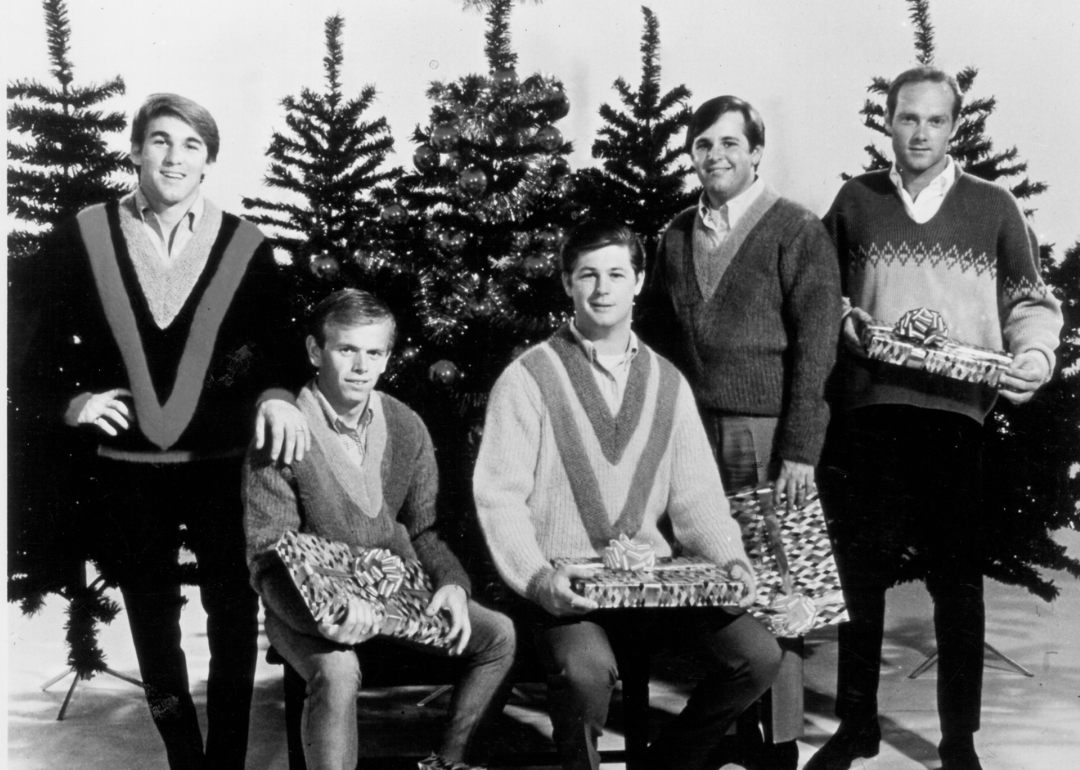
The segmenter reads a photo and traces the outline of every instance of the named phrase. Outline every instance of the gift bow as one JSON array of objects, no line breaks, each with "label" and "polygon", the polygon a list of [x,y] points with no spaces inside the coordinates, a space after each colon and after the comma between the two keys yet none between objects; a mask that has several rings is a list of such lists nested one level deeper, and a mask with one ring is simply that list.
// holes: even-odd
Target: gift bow
[{"label": "gift bow", "polygon": [[355,578],[362,589],[384,598],[391,597],[399,591],[405,580],[406,572],[403,560],[385,548],[362,550],[354,559],[351,573],[319,565],[308,565],[308,569],[312,572],[330,577]]},{"label": "gift bow", "polygon": [[942,316],[936,311],[925,308],[918,308],[904,313],[894,326],[894,331],[897,336],[915,341],[929,347],[940,347],[948,340],[949,334],[948,328]]},{"label": "gift bow", "polygon": [[601,554],[604,565],[611,570],[634,571],[650,571],[655,567],[656,557],[653,547],[646,543],[634,543],[624,532],[617,540],[611,540]]}]

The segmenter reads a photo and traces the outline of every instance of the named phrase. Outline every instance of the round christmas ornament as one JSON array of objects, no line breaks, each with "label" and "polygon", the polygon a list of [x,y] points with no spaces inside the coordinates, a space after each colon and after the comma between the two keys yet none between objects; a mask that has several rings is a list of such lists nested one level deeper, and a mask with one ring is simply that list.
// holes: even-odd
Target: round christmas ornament
[{"label": "round christmas ornament", "polygon": [[509,89],[517,86],[519,81],[518,73],[514,68],[499,70],[493,73],[492,78],[494,86],[500,89]]},{"label": "round christmas ornament", "polygon": [[537,277],[544,274],[547,268],[547,260],[541,255],[535,254],[529,256],[522,260],[522,267],[525,273],[530,277]]},{"label": "round christmas ornament", "polygon": [[459,185],[463,192],[472,197],[478,197],[483,194],[488,184],[488,179],[487,175],[483,169],[476,167],[472,167],[462,172],[459,177]]},{"label": "round christmas ornament", "polygon": [[490,316],[494,310],[494,305],[489,298],[485,298],[472,301],[467,304],[468,311],[474,316],[481,317]]},{"label": "round christmas ornament", "polygon": [[540,129],[536,135],[536,142],[542,149],[548,152],[552,152],[559,148],[563,143],[563,136],[560,130],[553,126],[549,125]]},{"label": "round christmas ornament", "polygon": [[449,385],[456,381],[460,374],[457,366],[452,362],[443,358],[431,365],[428,372],[429,378],[434,382],[444,385]]},{"label": "round christmas ornament", "polygon": [[547,251],[553,249],[558,245],[559,241],[558,233],[550,229],[545,229],[538,232],[536,236],[536,241],[539,246]]},{"label": "round christmas ornament", "polygon": [[397,355],[398,359],[403,362],[409,363],[415,360],[419,355],[419,349],[411,345],[403,347]]},{"label": "round christmas ornament", "polygon": [[381,219],[390,225],[401,225],[407,220],[408,214],[406,209],[400,203],[395,203],[387,205],[383,208],[380,214]]},{"label": "round christmas ornament", "polygon": [[568,161],[563,157],[558,157],[552,161],[550,168],[550,172],[553,178],[559,179],[568,175],[571,169]]},{"label": "round christmas ornament", "polygon": [[445,167],[453,172],[458,172],[464,167],[464,162],[461,153],[455,150],[447,153],[447,156],[445,160]]},{"label": "round christmas ornament", "polygon": [[560,90],[556,92],[549,103],[548,112],[552,120],[558,120],[567,116],[570,110],[570,102],[565,92]]},{"label": "round christmas ornament", "polygon": [[326,280],[331,280],[337,277],[340,273],[340,262],[334,257],[324,252],[321,252],[314,256],[310,266],[311,270],[316,277]]},{"label": "round christmas ornament", "polygon": [[429,145],[420,145],[415,151],[413,157],[414,164],[419,171],[426,172],[438,167],[440,160],[438,152]]},{"label": "round christmas ornament", "polygon": [[448,124],[443,124],[434,129],[431,136],[431,144],[438,152],[447,152],[454,149],[457,145],[460,139],[460,132],[456,126]]}]

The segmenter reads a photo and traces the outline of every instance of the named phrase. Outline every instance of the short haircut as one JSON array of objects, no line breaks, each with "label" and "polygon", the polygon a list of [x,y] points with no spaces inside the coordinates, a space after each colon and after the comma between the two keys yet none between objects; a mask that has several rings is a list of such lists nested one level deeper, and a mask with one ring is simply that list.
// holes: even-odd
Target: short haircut
[{"label": "short haircut", "polygon": [[396,320],[389,306],[382,300],[368,292],[352,288],[347,288],[335,292],[321,300],[309,314],[307,325],[308,333],[315,338],[320,348],[326,344],[326,331],[328,327],[349,328],[366,325],[389,324],[390,330],[389,347],[392,348],[396,337]]},{"label": "short haircut", "polygon": [[560,260],[562,272],[568,274],[574,271],[577,260],[582,254],[613,245],[624,246],[629,250],[631,263],[636,274],[642,273],[645,268],[645,253],[641,241],[629,226],[613,220],[597,219],[586,221],[571,229],[562,246]]},{"label": "short haircut", "polygon": [[891,122],[894,116],[899,92],[903,86],[922,82],[941,83],[947,84],[954,96],[952,118],[954,124],[958,121],[962,105],[962,93],[955,77],[936,67],[922,65],[905,71],[895,78],[890,85],[887,93],[886,104],[886,122]]},{"label": "short haircut", "polygon": [[216,162],[220,144],[220,139],[217,124],[208,110],[190,99],[172,93],[156,93],[149,96],[139,109],[132,123],[131,144],[141,148],[146,138],[146,131],[151,121],[158,117],[165,115],[179,119],[195,130],[206,145],[208,162]]},{"label": "short haircut", "polygon": [[688,154],[692,152],[694,139],[718,121],[722,115],[731,112],[739,112],[744,120],[744,133],[752,150],[765,145],[765,130],[764,123],[759,113],[752,105],[740,98],[730,95],[723,95],[706,101],[694,112],[688,125],[684,149]]}]

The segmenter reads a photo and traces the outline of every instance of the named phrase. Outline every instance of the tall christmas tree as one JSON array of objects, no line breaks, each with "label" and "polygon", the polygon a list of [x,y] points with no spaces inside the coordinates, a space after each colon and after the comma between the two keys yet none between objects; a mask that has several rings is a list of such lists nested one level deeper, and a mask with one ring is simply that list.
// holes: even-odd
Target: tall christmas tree
[{"label": "tall christmas tree", "polygon": [[288,253],[296,276],[298,315],[332,290],[348,285],[363,287],[382,295],[399,294],[394,270],[379,271],[360,246],[383,238],[378,197],[388,195],[390,184],[401,174],[398,169],[384,170],[385,161],[394,144],[385,117],[368,122],[361,118],[376,99],[375,86],[365,86],[357,98],[345,99],[341,82],[343,17],[334,14],[325,21],[326,54],[323,60],[326,87],[323,93],[304,88],[299,97],[286,96],[282,101],[288,131],[273,133],[266,155],[271,159],[264,185],[287,194],[288,200],[273,201],[261,198],[242,198],[250,220],[269,229],[274,246]]},{"label": "tall christmas tree", "polygon": [[430,124],[414,131],[416,172],[403,175],[397,186],[399,201],[384,209],[384,218],[394,225],[392,254],[417,276],[416,329],[399,339],[400,380],[409,378],[431,398],[443,405],[428,423],[453,422],[452,434],[471,435],[473,448],[489,390],[500,373],[523,346],[542,340],[565,320],[567,303],[557,276],[557,248],[574,218],[570,168],[565,156],[573,149],[554,124],[569,112],[569,102],[559,79],[538,73],[520,81],[509,35],[510,0],[495,0],[489,9],[485,48],[490,72],[467,75],[452,83],[433,82],[427,93],[433,103]]},{"label": "tall christmas tree", "polygon": [[8,233],[8,257],[15,260],[33,254],[51,228],[87,205],[110,199],[129,189],[127,183],[118,179],[118,174],[127,168],[127,153],[108,151],[106,135],[124,131],[128,122],[122,112],[102,112],[97,105],[126,92],[123,80],[119,76],[102,84],[74,85],[74,66],[69,58],[71,32],[64,0],[43,0],[49,57],[55,85],[34,80],[17,80],[7,85],[9,136],[19,138],[8,142],[8,213],[19,223]]},{"label": "tall christmas tree", "polygon": [[85,585],[86,542],[76,532],[85,512],[70,483],[74,469],[87,460],[87,449],[75,438],[60,439],[53,434],[62,429],[56,415],[44,415],[34,408],[35,394],[22,380],[25,341],[33,336],[42,297],[34,292],[42,262],[33,257],[53,228],[85,206],[114,198],[129,188],[117,175],[127,168],[127,154],[107,150],[107,136],[125,130],[127,122],[122,112],[101,112],[99,105],[126,90],[119,76],[101,85],[75,86],[69,44],[71,32],[64,0],[44,0],[49,57],[56,85],[20,79],[8,84],[8,129],[13,138],[8,145],[8,212],[17,222],[8,237],[9,264],[8,511],[8,598],[29,614],[39,610],[47,594],[58,593],[68,601],[67,637],[70,663],[83,677],[104,669],[105,661],[96,639],[96,623],[111,621],[120,608],[105,596],[101,582]]},{"label": "tall christmas tree", "polygon": [[[1002,398],[985,422],[985,540],[988,545],[986,574],[1004,583],[1020,585],[1048,601],[1060,591],[1039,568],[1066,570],[1080,578],[1080,561],[1065,554],[1064,548],[1053,539],[1053,532],[1062,527],[1080,528],[1080,488],[1073,470],[1079,450],[1076,375],[1063,377],[1060,370],[1053,381],[1030,402],[1017,408]],[[1010,190],[1023,205],[1048,188],[1023,176],[1028,168],[1015,147],[997,152],[986,132],[986,122],[998,105],[993,97],[964,100],[956,134],[950,146],[950,155],[966,173],[1001,184],[1012,182]],[[1050,245],[1041,245],[1040,260],[1046,279],[1060,297],[1072,303],[1074,314],[1080,286],[1076,281],[1076,245],[1059,268],[1055,268]],[[916,59],[920,64],[933,65],[936,44],[927,0],[907,0],[914,28]],[[878,100],[867,99],[861,111],[865,126],[886,135],[884,99],[891,81],[875,77],[868,89]],[[870,158],[866,171],[889,168],[892,162],[872,143],[866,147]],[[961,91],[967,97],[979,70],[969,66],[955,75]],[[1068,343],[1068,329],[1061,363],[1076,362],[1076,315],[1072,315],[1072,343]]]},{"label": "tall christmas tree", "polygon": [[692,93],[682,84],[661,95],[659,52],[659,23],[652,10],[643,6],[645,26],[640,49],[642,53],[642,80],[635,91],[621,76],[613,84],[624,107],[621,111],[607,104],[601,106],[599,112],[605,123],[592,147],[592,157],[603,159],[602,167],[584,169],[577,173],[575,196],[586,208],[590,216],[625,221],[642,238],[649,256],[654,254],[661,232],[674,216],[693,202],[695,194],[684,189],[690,169],[682,160],[681,136],[692,114],[687,102]]}]

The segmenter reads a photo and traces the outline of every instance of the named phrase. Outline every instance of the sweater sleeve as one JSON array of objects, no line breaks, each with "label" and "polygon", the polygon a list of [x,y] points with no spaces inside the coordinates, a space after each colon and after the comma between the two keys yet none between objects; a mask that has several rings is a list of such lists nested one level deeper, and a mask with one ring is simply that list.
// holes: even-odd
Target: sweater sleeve
[{"label": "sweater sleeve", "polygon": [[1025,220],[1017,202],[1010,196],[1006,204],[998,239],[998,268],[997,272],[999,309],[1003,338],[1009,352],[1015,355],[1034,349],[1046,356],[1051,374],[1056,366],[1056,351],[1063,322],[1060,303],[1042,280],[1038,266],[1039,243]]},{"label": "sweater sleeve", "polygon": [[242,476],[242,492],[247,556],[252,586],[263,599],[268,609],[288,625],[299,632],[314,636],[320,636],[317,625],[288,574],[287,569],[274,552],[274,544],[286,531],[299,531],[301,527],[300,505],[291,472],[287,467],[279,467],[268,459],[265,452],[256,452],[252,447],[245,458]]},{"label": "sweater sleeve", "polygon": [[739,563],[752,575],[753,571],[744,550],[740,527],[730,514],[730,509],[717,467],[688,384],[685,380],[681,380],[676,409],[676,420],[672,436],[671,479],[667,509],[672,525],[675,539],[692,553],[724,566]]},{"label": "sweater sleeve", "polygon": [[830,413],[825,398],[825,385],[836,359],[840,321],[843,308],[840,295],[839,267],[834,247],[825,229],[816,218],[807,212],[794,225],[794,234],[783,239],[779,268],[783,300],[784,323],[788,331],[788,353],[785,363],[787,374],[786,401],[777,436],[778,453],[782,459],[814,465],[818,462]]},{"label": "sweater sleeve", "polygon": [[418,558],[436,588],[446,585],[459,585],[471,592],[471,583],[467,574],[457,558],[437,531],[438,472],[433,446],[429,433],[417,415],[409,413],[415,423],[414,427],[419,436],[415,455],[411,459],[412,479],[402,507],[398,513],[398,522],[403,524]]},{"label": "sweater sleeve", "polygon": [[493,388],[487,408],[484,430],[473,479],[473,489],[480,524],[500,576],[518,594],[534,600],[536,588],[553,569],[540,547],[528,502],[533,491],[543,428],[542,400],[536,383],[520,364],[514,363],[502,374]]}]

